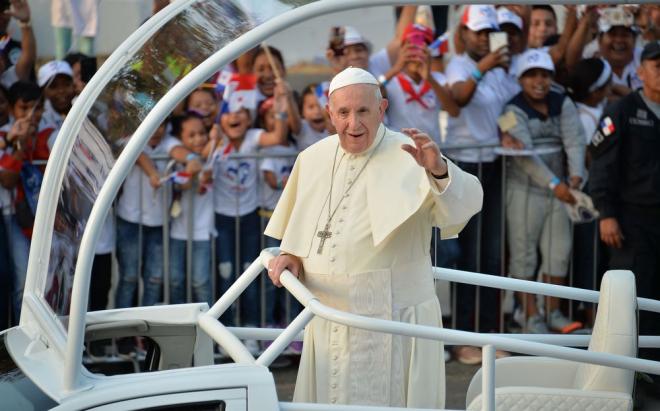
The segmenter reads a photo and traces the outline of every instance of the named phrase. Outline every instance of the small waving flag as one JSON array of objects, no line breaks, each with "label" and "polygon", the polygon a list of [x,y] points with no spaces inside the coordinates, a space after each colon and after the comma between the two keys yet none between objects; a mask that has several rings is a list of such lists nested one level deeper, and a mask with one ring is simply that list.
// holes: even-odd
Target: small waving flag
[{"label": "small waving flag", "polygon": [[228,70],[224,69],[217,73],[215,84],[215,90],[218,96],[222,97],[227,86],[231,80],[234,73]]},{"label": "small waving flag", "polygon": [[445,32],[429,45],[429,50],[432,57],[438,57],[445,54],[449,51],[449,46],[450,34],[449,32]]},{"label": "small waving flag", "polygon": [[241,74],[233,73],[224,90],[223,101],[221,112],[236,112],[243,108],[246,108],[251,111],[256,110],[257,100],[256,77],[251,74]]},{"label": "small waving flag", "polygon": [[192,178],[192,174],[184,171],[178,171],[170,174],[160,179],[161,184],[172,181],[175,184],[186,184]]},{"label": "small waving flag", "polygon": [[319,103],[319,105],[323,108],[327,105],[328,101],[329,85],[330,84],[327,80],[318,84],[315,89],[315,94]]}]

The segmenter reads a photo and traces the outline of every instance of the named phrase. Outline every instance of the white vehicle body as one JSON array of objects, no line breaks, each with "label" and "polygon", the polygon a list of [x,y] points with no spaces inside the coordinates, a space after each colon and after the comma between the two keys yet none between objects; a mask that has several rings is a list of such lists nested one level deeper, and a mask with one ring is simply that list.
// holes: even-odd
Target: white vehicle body
[{"label": "white vehicle body", "polygon": [[[283,284],[307,307],[281,335],[278,331],[229,329],[216,320],[258,274],[276,250],[267,250],[210,309],[204,304],[141,307],[86,313],[93,253],[106,215],[122,183],[151,134],[186,94],[242,53],[296,22],[326,13],[362,7],[360,0],[326,0],[293,9],[281,2],[178,0],[139,27],[110,57],[80,95],[65,122],[51,154],[40,195],[31,250],[20,325],[3,333],[4,343],[18,373],[26,377],[61,410],[96,409],[130,410],[151,409],[178,404],[184,409],[269,410],[285,409],[352,410],[376,408],[283,403],[278,401],[274,380],[267,367],[293,338],[300,338],[301,331],[314,315],[356,327],[485,347],[483,366],[483,409],[492,410],[495,406],[495,348],[524,353],[660,374],[660,363],[635,358],[563,347],[588,345],[589,336],[562,336],[488,335],[369,319],[325,307],[288,272],[283,277]],[[229,32],[214,32],[219,51],[206,50],[182,65],[193,69],[177,73],[171,79],[153,76],[159,90],[141,89],[122,76],[131,71],[149,70],[150,57],[158,51],[156,38],[168,24],[176,20],[181,27],[213,30],[212,25],[219,22],[203,20],[206,15],[218,17],[229,12],[244,12],[241,24]],[[112,376],[94,375],[82,365],[84,340],[133,335],[149,336],[161,347],[151,372]],[[441,269],[435,270],[439,278],[593,302],[599,301],[597,292]],[[118,131],[111,137],[101,133],[86,117],[96,104],[106,103],[102,96],[124,96],[127,127],[140,124],[134,129]],[[275,342],[256,360],[236,336],[275,337]],[[213,342],[221,345],[237,364],[213,364]],[[129,131],[132,136],[115,162],[110,143],[123,136],[121,131]],[[660,312],[660,302],[638,298],[638,308]],[[660,347],[659,337],[643,337],[639,346]],[[398,1],[374,0],[369,5],[395,5]],[[8,408],[29,409],[29,404],[6,404]],[[418,4],[459,2],[455,1],[408,1]],[[75,207],[65,201],[75,194]],[[153,108],[144,99],[157,101]]]}]

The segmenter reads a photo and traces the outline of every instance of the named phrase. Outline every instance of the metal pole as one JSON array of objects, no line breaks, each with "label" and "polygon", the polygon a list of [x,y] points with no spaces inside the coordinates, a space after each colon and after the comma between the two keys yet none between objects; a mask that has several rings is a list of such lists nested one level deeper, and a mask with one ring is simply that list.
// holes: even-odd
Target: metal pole
[{"label": "metal pole", "polygon": [[[482,272],[481,264],[482,260],[481,256],[482,248],[483,212],[477,214],[477,231],[476,254],[476,272]],[[476,286],[475,288],[474,321],[474,331],[479,333],[480,321],[480,297],[481,293],[480,286]],[[481,157],[478,166],[478,170],[477,172],[479,181],[483,182],[483,165]],[[491,272],[486,274],[492,274]]]},{"label": "metal pole", "polygon": [[170,304],[170,267],[169,263],[170,249],[170,211],[172,185],[171,187],[168,183],[162,190],[163,210],[163,230],[162,228],[163,236],[163,300],[162,298],[164,304]]},{"label": "metal pole", "polygon": [[193,179],[192,185],[188,190],[189,197],[188,200],[188,208],[186,217],[187,221],[186,230],[187,228],[186,253],[186,300],[188,303],[193,302],[192,289],[193,252],[193,237],[194,215],[194,210],[195,194],[199,186],[197,179]]},{"label": "metal pole", "polygon": [[[500,233],[500,252],[501,256],[500,265],[500,276],[506,276],[506,228],[506,207],[507,203],[506,201],[507,197],[506,176],[506,157],[501,156],[501,167],[502,171],[501,176],[501,203],[500,222],[501,226]],[[500,298],[499,305],[499,327],[500,333],[504,333],[504,311],[505,291],[500,289],[499,294]],[[514,296],[514,308],[515,306],[515,294]],[[512,310],[512,316],[515,310]]]},{"label": "metal pole", "polygon": [[495,346],[489,344],[482,347],[482,411],[494,411],[495,409]]}]

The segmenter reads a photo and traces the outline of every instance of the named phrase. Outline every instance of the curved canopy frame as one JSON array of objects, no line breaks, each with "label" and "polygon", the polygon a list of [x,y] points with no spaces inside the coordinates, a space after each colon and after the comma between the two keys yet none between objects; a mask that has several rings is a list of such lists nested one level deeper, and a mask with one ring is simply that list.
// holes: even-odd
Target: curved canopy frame
[{"label": "curved canopy frame", "polygon": [[[181,100],[206,79],[243,53],[274,34],[302,21],[328,13],[365,7],[365,2],[358,0],[325,0],[317,2],[286,0],[178,0],[147,21],[113,53],[83,91],[64,122],[47,167],[37,209],[26,284],[21,325],[31,337],[46,339],[65,360],[63,387],[68,392],[84,389],[86,384],[82,372],[82,354],[90,275],[95,248],[105,219],[122,183],[151,135]],[[189,21],[189,33],[206,41],[199,45],[201,52],[177,62],[179,55],[167,55],[167,50],[149,49],[149,41]],[[112,112],[116,103],[125,104],[133,111],[131,120],[136,129],[109,130],[110,119],[105,124],[106,135],[98,131],[104,127],[87,119],[89,113],[100,107]],[[46,287],[53,284],[53,278],[61,278],[60,289],[71,285],[71,301],[58,301]],[[152,78],[131,78],[131,74],[139,73],[149,63],[161,63],[168,66]],[[54,260],[58,246],[69,247],[70,261]],[[408,0],[408,4],[463,4],[458,0],[438,1]],[[239,16],[239,25],[228,26],[228,21],[221,21],[224,12]],[[394,0],[371,0],[367,6],[397,5],[402,2]],[[176,49],[183,40],[175,31],[169,33],[171,46]],[[620,4],[629,1],[587,0],[579,4]],[[71,284],[65,282],[71,280],[57,271],[72,270],[76,269]],[[484,3],[530,3],[522,0],[491,0]],[[69,314],[67,329],[56,317]],[[108,98],[120,93],[121,98],[102,100],[104,92]],[[575,1],[549,1],[556,4],[579,3]],[[145,53],[155,53],[163,51],[163,55],[156,54],[147,59]],[[133,89],[123,90],[120,85],[134,85]],[[114,163],[114,152],[122,153]],[[106,89],[114,83],[117,89]],[[218,37],[204,35],[214,32]]]}]

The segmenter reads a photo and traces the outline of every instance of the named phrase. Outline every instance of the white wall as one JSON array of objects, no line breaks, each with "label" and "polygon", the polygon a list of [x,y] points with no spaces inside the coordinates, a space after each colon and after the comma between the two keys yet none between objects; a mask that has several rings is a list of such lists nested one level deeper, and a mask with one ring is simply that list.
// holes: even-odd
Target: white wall
[{"label": "white wall", "polygon": [[[321,17],[299,24],[273,37],[269,43],[283,51],[288,65],[293,65],[302,61],[324,60],[324,52],[330,27],[337,25],[353,25],[372,41],[376,50],[384,46],[392,37],[394,26],[394,16],[392,7],[372,7],[354,11],[338,13]],[[108,55],[143,21],[150,17],[152,0],[100,0],[100,14],[99,34],[96,41],[97,55]],[[37,40],[38,54],[41,59],[48,59],[54,55],[54,42],[52,28],[50,24],[50,0],[28,0],[31,7],[33,26]],[[12,33],[21,33],[14,23]]]}]

